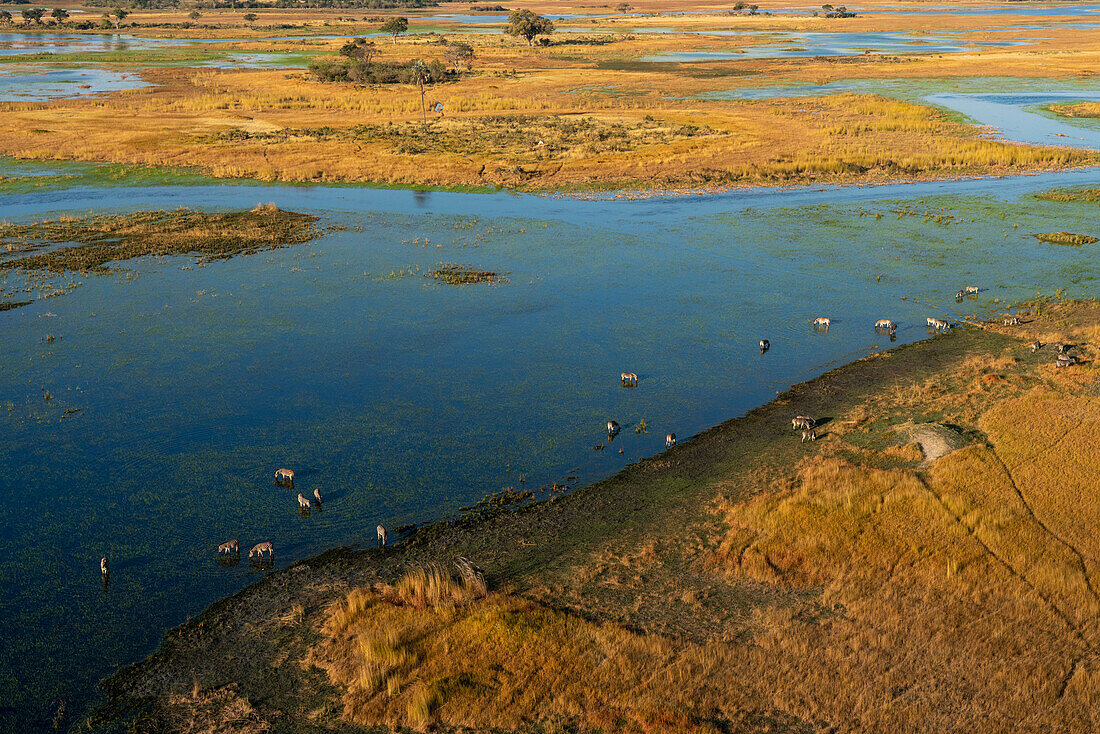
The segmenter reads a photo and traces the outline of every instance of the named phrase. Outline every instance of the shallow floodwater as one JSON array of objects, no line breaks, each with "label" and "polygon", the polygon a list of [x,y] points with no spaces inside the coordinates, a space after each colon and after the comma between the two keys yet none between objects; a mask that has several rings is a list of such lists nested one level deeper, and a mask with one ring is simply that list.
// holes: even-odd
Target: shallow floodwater
[{"label": "shallow floodwater", "polygon": [[745,59],[814,57],[819,56],[849,56],[867,53],[886,54],[906,54],[961,53],[987,47],[1024,46],[1035,43],[1034,39],[972,40],[962,39],[956,34],[916,34],[904,32],[831,33],[801,32],[797,33],[777,32],[762,34],[747,33],[743,31],[704,31],[700,35],[762,37],[769,39],[763,43],[748,45],[736,51],[705,51],[660,53],[641,57],[640,61],[655,62],[682,62]]},{"label": "shallow floodwater", "polygon": [[[994,312],[1005,303],[1064,288],[1069,295],[1091,295],[1098,267],[1094,249],[1040,244],[1029,233],[1065,230],[1095,234],[1096,205],[1038,202],[1028,192],[1100,179],[1090,172],[1009,179],[857,189],[774,191],[639,201],[585,201],[500,194],[453,194],[347,188],[202,185],[49,191],[0,195],[0,220],[19,221],[64,213],[177,207],[244,208],[262,201],[320,215],[327,234],[313,244],[198,266],[192,257],[123,262],[114,275],[55,279],[70,292],[0,314],[0,497],[10,513],[0,532],[0,613],[7,623],[0,659],[0,682],[8,693],[0,730],[46,725],[62,699],[73,714],[90,703],[98,679],[152,651],[166,629],[264,574],[248,564],[220,567],[214,547],[236,536],[244,549],[266,539],[275,543],[277,568],[335,545],[372,543],[374,525],[398,526],[445,517],[502,488],[586,483],[663,449],[665,432],[682,439],[766,401],[787,386],[894,343],[870,327],[885,316],[901,323],[896,344],[926,338],[925,316]],[[453,288],[419,275],[441,262],[465,263],[506,273],[507,283]],[[273,471],[285,465],[298,471],[297,491],[323,493],[323,509],[299,515],[294,490],[274,486]],[[33,297],[37,285],[14,272],[0,278],[6,300]],[[970,283],[984,287],[979,297],[956,305],[954,291]],[[602,452],[609,418],[623,424],[623,433]],[[640,374],[636,390],[619,386],[623,369]],[[111,584],[102,586],[97,561],[111,559]],[[834,319],[827,333],[811,329],[814,316]],[[761,337],[773,344],[765,356],[756,347]],[[650,432],[633,432],[643,418]]]},{"label": "shallow floodwater", "polygon": [[869,93],[932,104],[960,113],[974,123],[987,127],[995,137],[1023,143],[1100,149],[1100,124],[1096,119],[1060,117],[1046,110],[1049,105],[1062,102],[1085,101],[1100,101],[1100,85],[1090,80],[1065,80],[975,77],[970,78],[852,80],[824,84],[738,88],[704,95],[707,99],[762,99],[779,97],[818,96],[841,92]]},{"label": "shallow floodwater", "polygon": [[150,86],[137,74],[94,68],[57,68],[29,65],[0,65],[0,101],[30,101],[69,97],[89,96],[108,92]]}]

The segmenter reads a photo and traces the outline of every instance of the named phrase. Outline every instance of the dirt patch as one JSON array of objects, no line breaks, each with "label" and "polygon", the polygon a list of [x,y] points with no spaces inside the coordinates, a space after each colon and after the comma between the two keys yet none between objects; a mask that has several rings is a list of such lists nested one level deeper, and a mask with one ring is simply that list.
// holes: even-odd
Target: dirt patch
[{"label": "dirt patch", "polygon": [[964,435],[956,429],[942,424],[934,423],[925,423],[921,424],[907,424],[897,427],[895,431],[901,439],[901,445],[914,443],[919,446],[925,462],[931,462],[967,445],[968,441]]}]

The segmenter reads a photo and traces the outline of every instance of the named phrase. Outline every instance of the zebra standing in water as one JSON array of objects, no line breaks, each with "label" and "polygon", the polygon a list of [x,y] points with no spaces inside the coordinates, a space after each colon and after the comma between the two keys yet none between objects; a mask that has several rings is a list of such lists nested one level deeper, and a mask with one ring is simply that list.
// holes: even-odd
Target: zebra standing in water
[{"label": "zebra standing in water", "polygon": [[377,536],[380,546],[384,547],[386,545],[388,532],[387,532],[383,525],[379,524],[376,529]]}]

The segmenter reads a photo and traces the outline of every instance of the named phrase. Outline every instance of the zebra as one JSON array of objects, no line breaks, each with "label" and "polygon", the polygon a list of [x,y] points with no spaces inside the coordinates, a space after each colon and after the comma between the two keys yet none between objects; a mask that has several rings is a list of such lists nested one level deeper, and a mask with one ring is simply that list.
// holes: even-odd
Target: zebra
[{"label": "zebra", "polygon": [[668,433],[666,436],[666,444],[665,442],[666,449],[673,447],[676,443],[676,433]]},{"label": "zebra", "polygon": [[964,288],[964,294],[969,295],[976,294],[980,292],[980,287],[971,285]]},{"label": "zebra", "polygon": [[811,441],[816,441],[816,431],[812,428],[802,431],[802,442]]},{"label": "zebra", "polygon": [[1030,349],[1033,353],[1038,351],[1042,348],[1043,344],[1038,340],[1035,341],[1030,344]]},{"label": "zebra", "polygon": [[299,493],[297,497],[300,509],[304,509],[307,510],[311,509],[311,502],[300,493]]},{"label": "zebra", "polygon": [[1020,317],[1016,316],[1011,316],[1003,320],[1003,325],[1008,326],[1013,326],[1020,325],[1021,321]]},{"label": "zebra", "polygon": [[956,302],[957,301],[961,301],[965,298],[966,294],[966,290],[959,290],[955,295]]},{"label": "zebra", "polygon": [[322,500],[321,495],[318,488],[313,489],[313,494],[317,504],[320,505],[322,504]]},{"label": "zebra", "polygon": [[388,532],[387,532],[383,525],[379,524],[376,529],[377,536],[380,546],[384,547],[386,545]]},{"label": "zebra", "polygon": [[792,428],[796,430],[799,429],[811,429],[815,427],[816,421],[812,417],[804,415],[799,415],[792,419]]},{"label": "zebra", "polygon": [[621,381],[624,386],[637,386],[638,382],[638,376],[636,373],[628,372],[621,372]]},{"label": "zebra", "polygon": [[770,344],[769,340],[765,339],[761,339],[759,342],[759,347],[762,354],[770,349]]},{"label": "zebra", "polygon": [[1059,343],[1057,346],[1057,352],[1060,354],[1068,354],[1072,350],[1076,348],[1076,345],[1071,344]]},{"label": "zebra", "polygon": [[617,422],[613,420],[609,420],[607,423],[607,431],[609,438],[614,437],[621,430],[620,426]]},{"label": "zebra", "polygon": [[261,542],[252,547],[249,552],[248,556],[251,560],[254,556],[258,556],[262,559],[264,556],[264,552],[269,553],[272,558],[274,553],[273,548],[273,544],[270,542]]},{"label": "zebra", "polygon": [[938,331],[947,331],[951,328],[951,324],[947,321],[936,318],[931,318],[928,324]]},{"label": "zebra", "polygon": [[218,547],[219,554],[230,555],[239,553],[239,543],[238,539],[234,539],[221,543]]},{"label": "zebra", "polygon": [[813,325],[815,328],[820,327],[827,329],[831,326],[831,319],[826,317],[818,317],[813,320]]},{"label": "zebra", "polygon": [[292,484],[294,483],[295,471],[285,468],[276,469],[275,476],[276,482],[286,481]]},{"label": "zebra", "polygon": [[897,327],[895,323],[888,319],[881,319],[876,321],[874,327],[876,330],[881,329],[887,330],[892,332],[896,330]]},{"label": "zebra", "polygon": [[108,559],[102,556],[100,564],[101,574],[105,579],[109,574],[108,563]]},{"label": "zebra", "polygon": [[1066,367],[1077,364],[1078,362],[1077,358],[1071,355],[1065,354],[1059,354],[1056,360],[1056,367]]}]

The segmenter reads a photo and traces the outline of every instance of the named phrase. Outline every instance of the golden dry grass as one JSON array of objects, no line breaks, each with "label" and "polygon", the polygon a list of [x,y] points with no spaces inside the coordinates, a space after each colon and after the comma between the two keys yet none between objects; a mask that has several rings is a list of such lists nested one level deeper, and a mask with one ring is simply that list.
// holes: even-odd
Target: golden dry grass
[{"label": "golden dry grass", "polygon": [[[0,103],[0,152],[14,156],[194,166],[217,176],[296,181],[370,181],[404,185],[501,186],[535,189],[621,186],[655,188],[731,187],[755,184],[876,181],[1055,168],[1094,162],[1094,154],[1079,150],[1020,146],[983,139],[976,130],[927,107],[869,95],[749,101],[694,100],[692,95],[743,85],[826,82],[837,79],[995,74],[1032,76],[1073,74],[1098,54],[1056,31],[1043,37],[1039,50],[906,57],[903,62],[876,55],[846,59],[783,59],[685,64],[641,64],[634,60],[647,54],[700,48],[699,36],[683,34],[618,35],[612,44],[538,49],[484,34],[462,37],[477,47],[476,73],[429,89],[429,104],[442,103],[446,112],[422,131],[420,97],[414,86],[363,88],[312,81],[303,73],[272,70],[144,69],[141,74],[159,86],[113,94],[101,99]],[[809,20],[694,16],[675,21],[688,30],[697,19],[718,27],[797,29]],[[446,50],[423,37],[410,37],[397,44],[380,44],[383,59],[441,58]],[[254,41],[235,44],[248,51],[275,48],[334,54],[340,41]],[[706,48],[736,49],[753,40],[706,37]],[[814,19],[817,30],[834,29]]]}]

